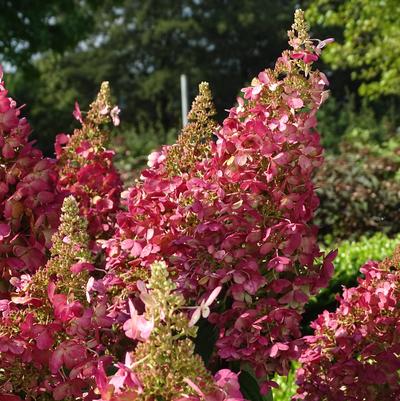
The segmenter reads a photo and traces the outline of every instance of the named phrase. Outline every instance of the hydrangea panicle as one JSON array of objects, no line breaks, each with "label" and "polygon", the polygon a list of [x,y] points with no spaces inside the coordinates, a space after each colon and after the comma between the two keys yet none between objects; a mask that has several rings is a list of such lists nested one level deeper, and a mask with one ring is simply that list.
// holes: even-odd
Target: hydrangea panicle
[{"label": "hydrangea panicle", "polygon": [[149,335],[141,339],[134,351],[126,356],[125,364],[119,363],[117,372],[111,377],[107,378],[101,364],[96,376],[98,389],[103,401],[110,400],[116,401],[128,399],[147,400],[155,399],[177,401],[190,400],[194,401],[207,400],[230,400],[245,401],[240,392],[237,375],[225,369],[217,373],[215,378],[207,371],[201,358],[194,353],[194,342],[190,339],[196,336],[197,328],[189,326],[189,319],[183,311],[185,304],[185,300],[176,290],[176,286],[168,275],[166,265],[161,262],[155,262],[151,267],[151,275],[148,285],[147,299],[151,299],[151,302],[147,302],[143,319],[155,323]]},{"label": "hydrangea panicle", "polygon": [[183,129],[175,144],[168,148],[166,155],[166,168],[170,176],[178,175],[192,170],[198,162],[210,155],[210,141],[217,125],[213,118],[217,114],[213,103],[211,91],[207,82],[203,82],[199,84],[199,95],[195,98],[188,116],[188,123]]},{"label": "hydrangea panicle", "polygon": [[[284,51],[273,69],[262,70],[249,87],[242,89],[243,95],[220,127],[215,129],[216,142],[210,140],[205,148],[210,150],[196,158],[195,168],[181,170],[180,155],[190,154],[200,134],[186,136],[186,127],[176,147],[166,147],[151,156],[150,168],[143,171],[140,182],[129,190],[127,196],[128,211],[118,214],[116,234],[106,243],[108,277],[133,296],[139,292],[134,282],[156,261],[163,258],[189,305],[202,305],[218,286],[222,288],[218,301],[212,304],[208,320],[218,328],[217,352],[219,357],[228,361],[238,361],[241,366],[250,366],[267,393],[271,383],[268,376],[275,372],[286,374],[289,360],[298,356],[301,312],[310,295],[326,285],[332,273],[334,253],[323,258],[316,240],[317,229],[310,224],[318,201],[311,178],[323,160],[316,119],[317,110],[326,98],[328,82],[324,74],[312,68],[321,50],[308,35],[302,12],[298,9],[288,42],[294,49]],[[175,158],[174,149],[180,149]]]},{"label": "hydrangea panicle", "polygon": [[[122,401],[126,400],[211,401],[244,401],[238,380],[244,369],[256,379],[263,395],[275,384],[271,380],[273,373],[286,374],[290,360],[299,355],[301,313],[308,298],[327,283],[332,273],[334,253],[324,255],[316,244],[317,229],[311,222],[318,203],[312,178],[323,159],[315,114],[327,96],[327,78],[313,66],[327,42],[310,39],[302,10],[298,10],[289,37],[290,50],[284,51],[273,69],[262,70],[232,108],[220,127],[213,119],[215,112],[208,84],[201,83],[186,125],[174,146],[166,146],[149,156],[149,168],[143,171],[139,182],[123,194],[126,209],[118,213],[121,182],[112,164],[113,152],[107,150],[109,124],[119,125],[119,108],[111,106],[108,84],[104,82],[88,113],[83,113],[76,102],[73,115],[82,125],[72,136],[58,135],[56,143],[57,166],[60,178],[57,187],[61,193],[75,196],[65,198],[59,230],[54,236],[50,260],[39,269],[22,267],[20,260],[36,260],[28,252],[36,247],[13,244],[14,257],[7,261],[18,272],[9,282],[16,290],[0,302],[0,396],[28,400],[33,399]],[[29,178],[20,191],[12,162],[5,174],[4,218],[0,223],[0,240],[7,244],[17,238],[25,206],[20,202],[33,185],[40,205],[54,202],[53,193]],[[27,152],[36,155],[27,142],[21,147],[20,136],[26,139],[29,129],[0,82],[0,134],[4,137],[1,144],[4,165]],[[196,323],[205,318],[217,334],[215,349],[208,365],[195,353]],[[393,290],[385,283],[368,302],[379,309],[394,307],[385,297]],[[49,170],[39,154],[38,169]],[[16,191],[8,195],[9,185],[16,185]],[[106,255],[106,264],[102,258],[100,242]],[[397,366],[392,359],[386,358],[388,365]],[[347,344],[340,331],[336,336]]]},{"label": "hydrangea panicle", "polygon": [[297,374],[298,391],[294,398],[308,401],[325,400],[329,401],[344,400],[364,401],[385,400],[400,400],[400,343],[399,338],[400,306],[400,247],[398,247],[393,256],[380,263],[369,261],[359,270],[365,277],[360,279],[357,287],[344,290],[343,295],[339,300],[339,306],[333,314],[326,311],[312,323],[314,335],[305,338],[306,346],[300,358],[302,365]]},{"label": "hydrangea panicle", "polygon": [[[64,200],[62,210],[61,223],[53,239],[50,259],[46,265],[31,276],[24,276],[14,282],[17,291],[0,311],[0,395],[17,394],[24,399],[46,399],[63,400],[72,397],[76,399],[93,399],[84,395],[94,382],[94,372],[99,362],[108,363],[111,358],[104,355],[104,346],[101,340],[102,331],[110,329],[112,321],[107,315],[105,305],[99,300],[90,304],[86,301],[85,286],[93,266],[87,231],[87,221],[80,216],[78,202],[71,195]],[[83,265],[78,269],[70,269],[78,264]]]},{"label": "hydrangea panicle", "polygon": [[1,69],[0,74],[0,220],[0,298],[7,297],[7,293],[12,287],[8,281],[13,277],[19,277],[25,273],[33,273],[39,267],[46,263],[46,254],[51,245],[51,237],[58,225],[59,214],[62,198],[56,190],[57,174],[53,161],[43,157],[42,153],[37,149],[33,147],[33,142],[28,142],[31,129],[25,117],[21,117],[21,107],[17,107],[16,101],[9,97],[3,78],[3,73]]},{"label": "hydrangea panicle", "polygon": [[74,117],[83,124],[80,129],[76,129],[72,136],[61,134],[57,136],[55,147],[60,178],[58,184],[59,189],[75,196],[79,202],[82,215],[88,219],[89,225],[89,233],[93,239],[105,239],[111,235],[114,223],[115,214],[119,207],[119,200],[122,187],[121,181],[112,161],[114,153],[107,149],[109,141],[109,124],[119,125],[118,113],[119,109],[112,106],[110,98],[110,91],[108,82],[103,82],[99,93],[96,99],[90,106],[90,111],[83,116],[78,104],[75,105]]}]

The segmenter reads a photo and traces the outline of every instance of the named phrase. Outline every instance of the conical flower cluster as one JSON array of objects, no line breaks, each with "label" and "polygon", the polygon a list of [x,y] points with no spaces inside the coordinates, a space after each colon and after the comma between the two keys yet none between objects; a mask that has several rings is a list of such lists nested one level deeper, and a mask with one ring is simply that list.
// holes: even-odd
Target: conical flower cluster
[{"label": "conical flower cluster", "polygon": [[99,93],[95,101],[91,104],[90,109],[86,116],[83,116],[76,102],[74,116],[82,125],[81,129],[76,129],[72,136],[61,134],[57,136],[55,149],[57,158],[57,165],[60,177],[58,184],[59,189],[75,196],[80,205],[82,215],[88,219],[88,228],[92,239],[102,239],[107,238],[111,235],[114,222],[114,216],[119,206],[119,201],[122,185],[119,175],[112,162],[114,152],[108,149],[110,131],[109,124],[119,125],[118,106],[111,106],[109,82],[103,82]]},{"label": "conical flower cluster", "polygon": [[300,358],[302,365],[297,374],[298,390],[295,398],[308,401],[321,400],[333,401],[340,400],[368,401],[383,400],[400,400],[400,334],[400,248],[396,248],[393,256],[380,263],[369,261],[359,269],[365,278],[360,279],[357,287],[344,290],[339,306],[333,314],[326,311],[313,322],[314,335],[305,338],[306,346]]},{"label": "conical flower cluster", "polygon": [[168,148],[166,159],[166,167],[170,176],[178,175],[184,173],[188,173],[196,167],[196,163],[201,161],[210,156],[210,140],[218,124],[212,118],[217,114],[212,99],[212,95],[208,83],[203,82],[199,84],[199,93],[193,103],[188,116],[189,123],[183,129],[175,144]]},{"label": "conical flower cluster", "polygon": [[48,399],[63,400],[69,397],[77,397],[93,383],[93,372],[99,361],[104,348],[100,343],[100,331],[111,326],[112,320],[106,317],[106,308],[99,302],[90,303],[86,293],[90,272],[94,270],[91,254],[89,250],[89,237],[87,233],[87,221],[80,216],[79,207],[75,199],[71,196],[64,199],[60,226],[53,238],[52,256],[46,265],[30,277],[26,275],[13,282],[17,290],[13,293],[10,300],[3,303],[0,313],[0,393],[3,397],[9,395],[11,400],[34,399]]},{"label": "conical flower cluster", "polygon": [[[193,112],[191,123],[184,130],[176,146],[164,148],[150,157],[149,168],[142,173],[141,181],[128,192],[128,212],[119,214],[116,234],[108,243],[108,274],[135,294],[132,277],[142,277],[144,271],[161,257],[177,281],[179,290],[191,304],[203,304],[217,287],[222,287],[222,301],[203,316],[219,328],[217,345],[218,358],[250,366],[266,393],[272,384],[267,378],[273,372],[286,373],[289,359],[298,355],[299,326],[303,307],[310,295],[326,284],[332,272],[333,254],[322,260],[316,239],[317,229],[309,223],[318,204],[312,181],[313,174],[322,162],[322,152],[316,127],[316,112],[327,96],[325,74],[311,68],[325,42],[310,40],[302,12],[298,11],[288,40],[293,50],[285,51],[277,61],[274,70],[263,70],[243,92],[237,106],[232,108],[222,126],[214,131],[217,141],[203,142],[204,127],[212,127],[209,101],[200,103],[201,93],[194,106],[207,105],[205,109]],[[192,155],[199,142],[206,151],[194,155],[192,164],[180,163],[179,155]]]},{"label": "conical flower cluster", "polygon": [[182,295],[176,293],[176,286],[169,276],[165,264],[161,262],[155,262],[151,267],[151,275],[147,287],[141,282],[141,299],[145,305],[145,311],[144,315],[139,315],[132,302],[130,302],[130,318],[124,325],[125,335],[140,342],[132,353],[127,353],[124,364],[118,363],[118,370],[111,378],[107,378],[103,369],[99,370],[96,378],[100,393],[104,401],[120,401],[130,399],[148,401],[157,399],[174,401],[229,400],[244,401],[239,389],[237,375],[226,369],[218,372],[214,377],[207,371],[200,356],[195,354],[193,340],[196,336],[197,328],[190,325],[189,319],[184,311],[185,301]]},{"label": "conical flower cluster", "polygon": [[28,141],[31,129],[26,119],[21,116],[21,107],[17,107],[16,102],[9,96],[2,79],[3,74],[0,66],[0,214],[0,299],[7,296],[12,287],[9,281],[12,277],[18,277],[24,273],[33,273],[47,261],[46,254],[51,245],[51,237],[57,227],[62,199],[55,189],[57,184],[57,173],[53,161],[43,157],[41,152],[33,147],[33,143]]}]

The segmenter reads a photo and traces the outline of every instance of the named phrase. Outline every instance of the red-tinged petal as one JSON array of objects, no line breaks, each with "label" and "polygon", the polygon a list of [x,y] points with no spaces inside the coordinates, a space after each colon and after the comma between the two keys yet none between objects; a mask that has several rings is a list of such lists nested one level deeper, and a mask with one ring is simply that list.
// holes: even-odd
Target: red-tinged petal
[{"label": "red-tinged petal", "polygon": [[[3,146],[2,151],[2,156],[6,159],[10,159],[14,158],[16,154],[14,148],[9,144],[7,143]],[[0,126],[1,128],[1,124]]]},{"label": "red-tinged petal", "polygon": [[93,272],[95,268],[93,264],[86,262],[79,262],[74,264],[70,267],[70,271],[75,274],[77,274],[85,270],[91,272],[92,270]]},{"label": "red-tinged petal", "polygon": [[43,304],[43,300],[42,300],[38,298],[34,298],[29,296],[19,297],[13,296],[12,298],[11,296],[11,300],[14,304],[25,305],[31,305],[35,307],[41,306]]},{"label": "red-tinged petal", "polygon": [[49,350],[52,345],[54,341],[52,337],[46,329],[43,329],[40,334],[36,337],[36,344],[39,350]]},{"label": "red-tinged petal", "polygon": [[73,114],[74,118],[82,124],[83,124],[82,116],[81,111],[79,105],[77,101],[75,101],[75,105],[74,110],[72,114]]},{"label": "red-tinged petal", "polygon": [[136,241],[134,241],[134,243],[131,249],[130,255],[134,257],[140,257],[143,249],[140,243]]},{"label": "red-tinged petal", "polygon": [[63,350],[62,350],[59,348],[52,353],[50,358],[49,365],[50,370],[53,374],[57,373],[60,368],[62,367],[63,363]]},{"label": "red-tinged petal", "polygon": [[145,257],[149,256],[152,250],[152,244],[147,244],[141,251],[140,256],[141,258],[145,258]]},{"label": "red-tinged petal", "polygon": [[303,58],[303,61],[307,64],[311,63],[318,60],[319,57],[315,54],[306,53]]},{"label": "red-tinged petal", "polygon": [[131,239],[126,239],[121,242],[121,249],[126,250],[130,250],[133,246],[135,242]]},{"label": "red-tinged petal", "polygon": [[11,234],[11,228],[9,224],[5,223],[0,223],[0,240],[1,240],[7,237]]},{"label": "red-tinged petal", "polygon": [[294,109],[299,109],[303,107],[304,105],[304,103],[302,99],[300,98],[292,97],[288,97],[287,102],[288,106]]}]

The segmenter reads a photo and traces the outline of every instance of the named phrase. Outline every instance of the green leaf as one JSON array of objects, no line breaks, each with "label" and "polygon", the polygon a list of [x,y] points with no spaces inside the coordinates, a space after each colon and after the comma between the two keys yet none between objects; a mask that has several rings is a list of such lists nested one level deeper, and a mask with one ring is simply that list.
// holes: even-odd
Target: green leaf
[{"label": "green leaf", "polygon": [[266,396],[262,396],[260,392],[259,386],[256,379],[247,371],[241,371],[239,377],[239,381],[242,393],[245,398],[250,401],[273,401],[273,396],[271,391]]},{"label": "green leaf", "polygon": [[203,360],[205,365],[207,366],[209,360],[213,352],[218,336],[218,331],[216,327],[208,322],[206,319],[201,319],[198,324],[198,329],[197,336],[195,340],[195,352],[200,355]]}]

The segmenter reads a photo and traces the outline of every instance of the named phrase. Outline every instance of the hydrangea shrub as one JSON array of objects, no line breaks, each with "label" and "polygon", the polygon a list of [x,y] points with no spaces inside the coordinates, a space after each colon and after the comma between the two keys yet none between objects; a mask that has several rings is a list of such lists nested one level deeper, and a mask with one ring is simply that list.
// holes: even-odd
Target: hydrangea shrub
[{"label": "hydrangea shrub", "polygon": [[8,92],[3,81],[3,73],[0,66],[0,147],[1,151],[0,176],[0,298],[6,297],[11,287],[10,280],[14,277],[19,277],[24,273],[33,273],[47,261],[46,254],[51,245],[51,237],[57,227],[59,220],[59,210],[61,206],[62,198],[56,189],[58,177],[53,161],[43,157],[41,151],[35,148],[29,140],[31,129],[26,118],[21,116],[21,107],[17,107],[16,102],[8,96]]},{"label": "hydrangea shrub", "polygon": [[[301,314],[309,297],[326,285],[332,273],[334,253],[326,255],[317,246],[317,229],[311,222],[318,203],[312,178],[323,159],[316,124],[316,112],[327,96],[325,75],[312,67],[327,42],[311,39],[300,9],[289,33],[290,50],[284,51],[273,68],[262,71],[243,92],[220,127],[213,119],[215,112],[208,84],[202,83],[189,115],[189,122],[174,145],[165,147],[149,156],[149,166],[135,185],[123,194],[124,208],[119,205],[121,181],[112,163],[113,152],[107,150],[108,124],[118,125],[118,109],[110,104],[108,83],[103,84],[99,95],[85,116],[76,104],[74,116],[83,125],[70,136],[60,134],[56,141],[57,170],[53,166],[57,194],[65,197],[60,225],[52,240],[51,258],[9,280],[14,289],[0,304],[0,401],[43,400],[103,400],[244,401],[250,391],[245,385],[246,376],[254,385],[253,393],[266,395],[275,384],[271,379],[275,373],[286,374],[291,360],[299,355]],[[208,343],[214,351],[207,364],[196,351],[198,326],[205,321],[218,333],[216,343]],[[2,132],[13,133],[14,114],[1,103],[4,111]],[[8,154],[6,143],[1,149]]]},{"label": "hydrangea shrub", "polygon": [[[203,304],[217,287],[223,288],[218,303],[201,314],[219,329],[216,358],[239,362],[239,366],[250,366],[266,393],[273,384],[267,379],[272,372],[286,373],[289,360],[298,355],[299,324],[303,307],[309,296],[326,285],[332,272],[332,254],[323,259],[316,241],[317,230],[310,222],[318,203],[311,177],[322,162],[322,152],[316,127],[316,112],[327,96],[325,88],[328,82],[324,74],[312,68],[326,42],[312,40],[308,35],[302,12],[298,11],[288,40],[293,49],[284,52],[272,70],[263,70],[243,92],[221,127],[214,130],[209,95],[203,84],[193,106],[189,121],[176,145],[164,148],[150,156],[148,169],[142,173],[141,181],[126,193],[128,211],[118,215],[116,235],[106,244],[108,280],[139,297],[134,281],[146,277],[151,265],[162,257],[179,289],[191,305]],[[210,139],[213,133],[217,138],[215,143]],[[192,153],[192,162],[186,158]],[[184,162],[180,164],[179,154]]]},{"label": "hydrangea shrub", "polygon": [[399,334],[400,310],[399,306],[400,282],[400,248],[396,248],[393,256],[381,262],[368,262],[359,270],[364,276],[357,287],[346,289],[340,299],[340,305],[334,313],[324,312],[312,324],[314,335],[305,338],[307,346],[303,352],[300,359],[302,366],[297,375],[298,393],[294,398],[309,401],[348,401],[398,400],[400,396],[400,360],[399,355],[400,347]]},{"label": "hydrangea shrub", "polygon": [[329,155],[326,159],[324,164],[317,173],[315,179],[321,204],[317,212],[315,220],[320,229],[321,238],[328,235],[337,241],[343,239],[356,239],[363,235],[371,235],[376,232],[382,232],[390,236],[397,234],[400,230],[400,214],[399,203],[400,183],[398,177],[400,166],[399,150],[380,154],[372,149],[354,149],[344,146],[339,155]]},{"label": "hydrangea shrub", "polygon": [[307,334],[310,334],[309,325],[320,314],[326,309],[332,311],[338,306],[337,295],[342,293],[343,287],[352,287],[357,285],[357,279],[361,276],[360,267],[370,260],[377,261],[383,261],[387,256],[392,254],[396,247],[400,242],[400,233],[393,238],[390,238],[382,233],[377,233],[371,237],[363,236],[356,241],[343,241],[337,244],[337,256],[334,261],[334,273],[328,286],[319,292],[319,294],[311,299],[306,306],[302,322],[303,332],[306,324],[309,331]]},{"label": "hydrangea shrub", "polygon": [[103,82],[99,93],[95,101],[91,104],[89,112],[85,115],[81,112],[78,104],[75,105],[74,117],[83,125],[80,129],[76,129],[72,136],[61,134],[57,136],[55,148],[57,160],[57,165],[60,177],[58,183],[59,189],[73,195],[78,200],[82,215],[88,219],[88,230],[92,239],[102,239],[110,237],[113,229],[115,213],[118,209],[122,185],[120,177],[113,164],[114,152],[108,149],[110,138],[109,124],[119,125],[119,110],[117,106],[112,106],[110,96],[109,82]]}]

